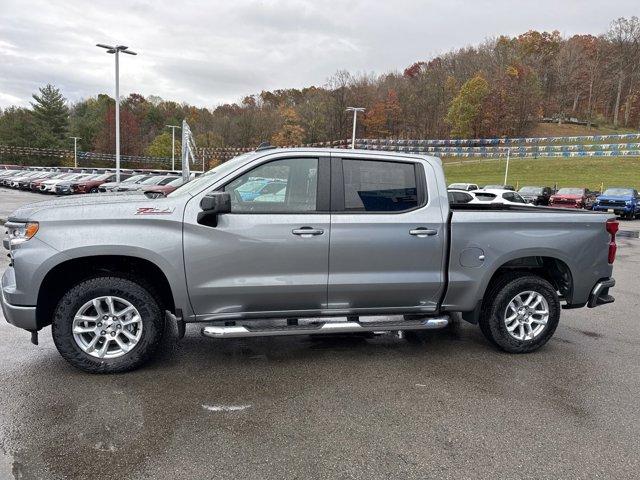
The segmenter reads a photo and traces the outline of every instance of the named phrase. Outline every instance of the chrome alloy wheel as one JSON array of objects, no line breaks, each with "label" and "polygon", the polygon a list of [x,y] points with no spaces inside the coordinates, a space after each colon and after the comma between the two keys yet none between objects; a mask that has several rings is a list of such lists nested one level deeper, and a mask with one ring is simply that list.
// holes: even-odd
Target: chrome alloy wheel
[{"label": "chrome alloy wheel", "polygon": [[72,327],[72,331],[75,342],[84,352],[94,357],[103,358],[116,358],[124,355],[133,349],[138,343],[142,334],[143,325],[141,317],[137,309],[129,302],[123,298],[112,296],[102,296],[89,301],[82,306],[74,316]]},{"label": "chrome alloy wheel", "polygon": [[520,341],[532,340],[541,334],[546,327],[549,317],[549,307],[548,303],[542,294],[534,291],[526,291],[518,294],[510,301],[505,310],[504,321],[507,330],[511,336]]}]

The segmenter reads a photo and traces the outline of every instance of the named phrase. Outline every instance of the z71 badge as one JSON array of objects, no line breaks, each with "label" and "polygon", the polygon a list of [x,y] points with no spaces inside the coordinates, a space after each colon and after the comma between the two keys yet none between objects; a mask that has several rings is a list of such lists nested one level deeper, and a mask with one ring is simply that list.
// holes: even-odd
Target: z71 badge
[{"label": "z71 badge", "polygon": [[167,207],[163,208],[153,207],[138,207],[135,215],[166,215],[171,214],[175,211],[175,207]]}]

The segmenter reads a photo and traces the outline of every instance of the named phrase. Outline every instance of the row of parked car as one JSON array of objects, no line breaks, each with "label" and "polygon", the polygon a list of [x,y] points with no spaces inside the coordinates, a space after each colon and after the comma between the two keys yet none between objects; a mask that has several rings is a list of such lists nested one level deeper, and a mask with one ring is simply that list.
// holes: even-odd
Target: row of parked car
[{"label": "row of parked car", "polygon": [[181,176],[175,173],[125,170],[121,171],[120,182],[116,182],[116,175],[113,170],[95,169],[31,168],[33,169],[6,168],[0,170],[0,186],[42,193],[61,195],[66,195],[105,192],[114,192],[137,191],[148,194],[167,195],[184,183]]},{"label": "row of parked car", "polygon": [[640,217],[640,196],[637,189],[629,187],[614,187],[606,189],[603,193],[592,191],[586,188],[566,187],[557,190],[550,187],[534,186],[523,186],[516,192],[514,187],[509,185],[488,185],[481,187],[472,183],[455,183],[449,185],[449,200],[453,203],[492,203],[515,204],[529,204],[564,208],[585,209],[597,211],[606,211],[630,220]]}]

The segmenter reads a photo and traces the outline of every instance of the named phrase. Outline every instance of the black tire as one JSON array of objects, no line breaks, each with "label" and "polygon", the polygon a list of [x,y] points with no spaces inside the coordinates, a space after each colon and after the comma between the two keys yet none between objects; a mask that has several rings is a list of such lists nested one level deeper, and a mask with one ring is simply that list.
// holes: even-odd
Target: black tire
[{"label": "black tire", "polygon": [[[511,353],[526,353],[534,351],[546,344],[556,330],[560,316],[560,302],[556,290],[547,280],[527,272],[512,272],[499,277],[489,288],[486,292],[479,321],[479,325],[484,336],[493,344],[502,350]],[[505,312],[509,303],[519,294],[527,291],[531,291],[541,294],[547,302],[549,309],[549,317],[546,325],[540,333],[532,339],[518,340],[508,332],[505,322]]]},{"label": "black tire", "polygon": [[[52,330],[53,340],[60,354],[74,367],[90,373],[117,373],[129,371],[139,367],[151,358],[162,338],[164,332],[165,320],[158,302],[148,290],[135,281],[121,277],[106,276],[89,279],[81,282],[65,293],[55,309]],[[84,352],[76,342],[72,332],[73,317],[85,303],[99,296],[115,296],[128,300],[138,311],[142,321],[142,332],[137,344],[128,352],[117,358],[98,358]]]},{"label": "black tire", "polygon": [[98,193],[99,191],[97,187],[94,187],[90,189],[89,193]]}]

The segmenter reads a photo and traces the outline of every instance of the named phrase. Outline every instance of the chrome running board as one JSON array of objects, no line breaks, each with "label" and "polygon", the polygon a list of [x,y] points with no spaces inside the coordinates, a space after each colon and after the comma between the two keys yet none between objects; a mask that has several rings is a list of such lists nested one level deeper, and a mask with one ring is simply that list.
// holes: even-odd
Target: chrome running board
[{"label": "chrome running board", "polygon": [[300,325],[269,327],[247,326],[243,325],[223,326],[207,326],[202,329],[202,334],[207,337],[220,338],[260,337],[271,336],[306,335],[389,331],[416,330],[428,330],[445,328],[449,323],[449,316],[441,316],[437,317],[430,317],[418,320],[396,321],[357,322],[353,321],[333,322],[321,322],[305,325]]}]

